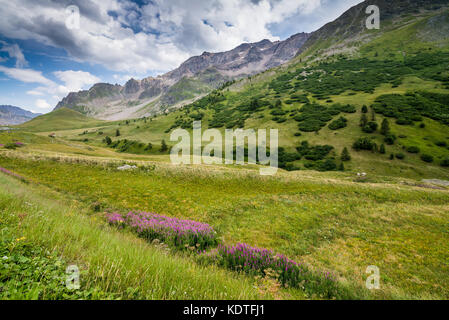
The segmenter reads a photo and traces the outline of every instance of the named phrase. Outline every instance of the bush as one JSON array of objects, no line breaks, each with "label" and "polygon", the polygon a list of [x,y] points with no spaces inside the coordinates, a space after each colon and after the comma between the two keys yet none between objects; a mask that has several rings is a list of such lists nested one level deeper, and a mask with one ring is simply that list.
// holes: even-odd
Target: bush
[{"label": "bush", "polygon": [[333,146],[327,145],[309,146],[308,142],[306,141],[302,141],[300,146],[296,148],[299,154],[300,158],[304,157],[308,160],[314,161],[321,160],[322,160],[334,149]]},{"label": "bush", "polygon": [[442,167],[449,167],[449,158],[446,158],[442,160],[440,164]]},{"label": "bush", "polygon": [[401,160],[405,159],[405,155],[402,153],[398,153],[395,155],[397,159]]},{"label": "bush", "polygon": [[362,109],[361,110],[362,113],[367,113],[368,111],[368,109],[366,105],[363,105]]},{"label": "bush", "polygon": [[341,160],[344,161],[350,161],[351,159],[351,157],[347,148],[345,147],[342,152],[341,156]]},{"label": "bush", "polygon": [[447,145],[448,144],[444,141],[439,141],[435,143],[437,146],[442,147],[446,147]]},{"label": "bush", "polygon": [[410,146],[406,148],[407,152],[412,153],[419,153],[420,151],[420,149],[418,147],[414,146]]},{"label": "bush", "polygon": [[385,135],[389,134],[390,130],[390,126],[388,121],[387,118],[385,118],[382,123],[381,126],[381,134],[387,136]]},{"label": "bush", "polygon": [[421,154],[421,158],[424,162],[431,163],[432,163],[434,159],[433,160],[433,156],[427,154],[423,154],[422,156]]},{"label": "bush", "polygon": [[385,154],[386,153],[386,149],[384,144],[381,144],[379,151],[381,154]]},{"label": "bush", "polygon": [[354,142],[353,147],[356,151],[365,150],[372,151],[376,148],[376,144],[369,138],[367,137],[363,137],[365,138],[360,138]]},{"label": "bush", "polygon": [[321,171],[333,171],[337,169],[337,165],[334,159],[327,159],[323,161],[318,161],[316,168],[316,170]]},{"label": "bush", "polygon": [[397,138],[396,137],[394,134],[387,134],[384,139],[385,143],[388,145],[393,145],[395,142]]},{"label": "bush", "polygon": [[110,137],[108,136],[106,136],[104,140],[107,145],[111,145],[112,141]]},{"label": "bush", "polygon": [[373,133],[377,130],[378,126],[379,125],[375,122],[371,122],[373,121],[369,122],[361,129],[366,133]]},{"label": "bush", "polygon": [[165,141],[166,140],[162,140],[161,145],[160,152],[166,152],[168,149],[168,147]]},{"label": "bush", "polygon": [[342,117],[338,118],[340,119],[335,120],[328,125],[329,129],[334,130],[336,130],[347,127],[347,124],[348,120],[346,118]]}]

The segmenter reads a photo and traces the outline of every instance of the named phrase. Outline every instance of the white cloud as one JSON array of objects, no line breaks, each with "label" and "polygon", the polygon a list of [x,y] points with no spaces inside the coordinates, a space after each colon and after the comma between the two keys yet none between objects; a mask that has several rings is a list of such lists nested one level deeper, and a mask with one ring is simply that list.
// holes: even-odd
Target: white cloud
[{"label": "white cloud", "polygon": [[[0,33],[7,37],[17,39],[31,39],[65,49],[71,57],[77,60],[99,63],[112,70],[141,74],[153,71],[168,71],[176,67],[190,56],[205,51],[219,51],[228,50],[244,42],[254,42],[265,38],[276,40],[268,28],[269,24],[278,23],[300,12],[310,12],[320,6],[321,0],[216,0],[212,1],[196,0],[154,0],[141,7],[130,1],[107,0],[95,2],[76,0],[69,2],[79,6],[81,15],[81,29],[68,30],[65,26],[65,7],[64,3],[23,0],[0,0],[0,6],[3,12],[0,22]],[[292,34],[302,30],[291,30]]]},{"label": "white cloud", "polygon": [[64,86],[68,92],[78,91],[82,89],[90,86],[101,81],[99,78],[93,75],[88,72],[68,70],[69,71],[57,71],[53,74],[60,80],[64,82],[65,86]]},{"label": "white cloud", "polygon": [[38,99],[37,101],[36,99],[35,105],[37,108],[46,110],[51,108],[51,106],[46,100],[42,99]]},{"label": "white cloud", "polygon": [[10,68],[2,66],[0,66],[0,72],[2,72],[9,77],[26,83],[39,83],[48,86],[54,85],[54,82],[50,80],[43,76],[41,72],[31,69]]},{"label": "white cloud", "polygon": [[33,90],[30,90],[26,92],[28,95],[40,96],[45,95],[41,92]]},{"label": "white cloud", "polygon": [[[10,45],[3,41],[0,41],[0,44],[4,45],[1,47],[0,52],[7,52],[10,58],[12,58],[16,60],[15,64],[16,68],[23,68],[23,67],[28,65],[28,63],[25,58],[23,53],[20,48],[17,44],[14,44]],[[2,61],[1,59],[0,62]]]}]

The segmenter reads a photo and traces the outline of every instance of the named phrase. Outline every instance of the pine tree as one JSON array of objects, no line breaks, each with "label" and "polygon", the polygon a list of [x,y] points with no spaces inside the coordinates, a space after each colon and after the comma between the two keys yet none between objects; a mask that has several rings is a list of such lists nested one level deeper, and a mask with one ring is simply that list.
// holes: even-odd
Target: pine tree
[{"label": "pine tree", "polygon": [[344,161],[350,161],[351,159],[351,157],[347,148],[345,147],[342,152],[341,156],[341,160]]},{"label": "pine tree", "polygon": [[112,141],[110,137],[108,136],[106,136],[105,139],[106,144],[109,145],[113,142]]},{"label": "pine tree", "polygon": [[152,150],[153,146],[152,143],[148,143],[147,148],[146,146],[145,151],[147,151]]},{"label": "pine tree", "polygon": [[379,152],[382,154],[385,154],[386,152],[385,145],[383,144],[381,144]]},{"label": "pine tree", "polygon": [[382,135],[386,135],[390,132],[390,128],[389,123],[387,119],[388,118],[385,118],[382,123],[381,126],[381,133]]},{"label": "pine tree", "polygon": [[166,140],[162,140],[161,144],[161,148],[160,151],[162,152],[166,152],[168,149],[168,147],[165,141]]},{"label": "pine tree", "polygon": [[367,125],[368,121],[366,114],[362,114],[360,121],[360,126],[363,128]]},{"label": "pine tree", "polygon": [[345,171],[345,168],[343,162],[342,162],[339,167],[338,170],[341,171]]},{"label": "pine tree", "polygon": [[368,111],[368,109],[366,105],[363,105],[362,109],[362,113],[367,113]]},{"label": "pine tree", "polygon": [[117,129],[116,132],[116,137],[120,136],[121,135],[119,129]]}]

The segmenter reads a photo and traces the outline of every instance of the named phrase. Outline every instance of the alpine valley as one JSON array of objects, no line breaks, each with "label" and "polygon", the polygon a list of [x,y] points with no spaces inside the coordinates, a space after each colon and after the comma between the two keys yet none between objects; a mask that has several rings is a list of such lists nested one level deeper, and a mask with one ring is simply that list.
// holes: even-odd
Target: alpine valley
[{"label": "alpine valley", "polygon": [[[291,29],[292,36],[284,41],[245,43],[229,51],[192,57],[173,70],[160,76],[128,80],[125,85],[98,83],[88,90],[68,94],[51,112],[0,131],[0,299],[102,299],[223,300],[379,299],[406,300],[449,299],[449,0],[368,0],[347,9],[340,17],[309,34]],[[214,163],[173,165],[169,152],[178,141],[171,141],[171,135],[177,128],[193,133],[193,121],[201,121],[202,130],[213,129],[222,134],[228,129],[277,129],[279,134],[279,169],[274,176],[259,175],[260,163],[248,165]],[[79,266],[81,280],[79,290],[70,290],[63,286],[67,266]],[[183,311],[187,314],[221,314],[207,303],[198,309],[198,304],[189,302]],[[366,27],[373,4],[380,10],[380,29]]]}]

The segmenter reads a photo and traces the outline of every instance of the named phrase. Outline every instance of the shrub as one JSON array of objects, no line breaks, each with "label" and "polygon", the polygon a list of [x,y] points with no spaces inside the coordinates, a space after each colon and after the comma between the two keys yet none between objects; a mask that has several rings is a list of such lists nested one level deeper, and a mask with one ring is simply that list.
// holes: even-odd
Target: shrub
[{"label": "shrub", "polygon": [[397,159],[401,160],[405,159],[405,155],[402,153],[398,153],[395,155]]},{"label": "shrub", "polygon": [[419,153],[420,151],[420,149],[418,147],[414,146],[410,146],[406,148],[407,152],[412,153]]},{"label": "shrub", "polygon": [[147,151],[148,151],[152,150],[153,146],[152,143],[148,143],[148,144],[144,150]]},{"label": "shrub", "polygon": [[350,161],[351,159],[351,157],[347,148],[345,147],[342,152],[341,156],[341,160],[344,161]]},{"label": "shrub", "polygon": [[379,151],[381,154],[385,154],[386,153],[386,149],[384,144],[381,144]]},{"label": "shrub", "polygon": [[394,144],[396,140],[396,136],[393,134],[387,134],[384,139],[385,143],[388,145],[392,145]]},{"label": "shrub", "polygon": [[446,147],[447,145],[448,144],[444,141],[437,141],[435,144],[440,147]]},{"label": "shrub", "polygon": [[449,167],[449,158],[446,158],[442,160],[440,164],[442,167]]},{"label": "shrub", "polygon": [[347,127],[347,124],[348,120],[346,118],[342,117],[338,118],[340,119],[335,120],[328,125],[329,129],[334,130],[336,130]]},{"label": "shrub", "polygon": [[434,159],[433,160],[433,156],[427,154],[423,154],[422,153],[421,158],[424,162],[431,163],[432,163]]},{"label": "shrub", "polygon": [[14,143],[8,143],[4,145],[4,148],[12,150],[15,150],[18,146]]},{"label": "shrub", "polygon": [[317,165],[316,166],[316,170],[324,172],[325,171],[333,171],[337,169],[337,165],[334,159],[327,159],[323,161],[318,161]]},{"label": "shrub", "polygon": [[372,151],[375,149],[376,145],[370,138],[366,137],[362,138],[360,138],[354,142],[353,147],[356,151],[365,150]]},{"label": "shrub", "polygon": [[366,105],[363,105],[361,111],[363,113],[367,113],[368,111],[368,109]]},{"label": "shrub", "polygon": [[390,130],[390,126],[388,121],[387,118],[383,118],[385,119],[382,122],[381,127],[381,131],[380,129],[381,134],[387,136],[385,135],[389,134]]},{"label": "shrub", "polygon": [[373,121],[369,122],[361,129],[366,133],[373,133],[377,130],[378,126],[379,125],[375,122],[371,122]]},{"label": "shrub", "polygon": [[164,139],[161,141],[161,145],[160,152],[166,152],[168,149],[168,147]]},{"label": "shrub", "polygon": [[111,145],[112,141],[110,137],[108,136],[106,136],[104,140],[106,141],[104,142],[108,145]]},{"label": "shrub", "polygon": [[302,141],[300,146],[296,148],[298,153],[299,153],[300,158],[304,157],[308,160],[314,161],[321,160],[322,160],[334,149],[333,146],[328,145],[324,145],[310,146],[307,141]]}]

